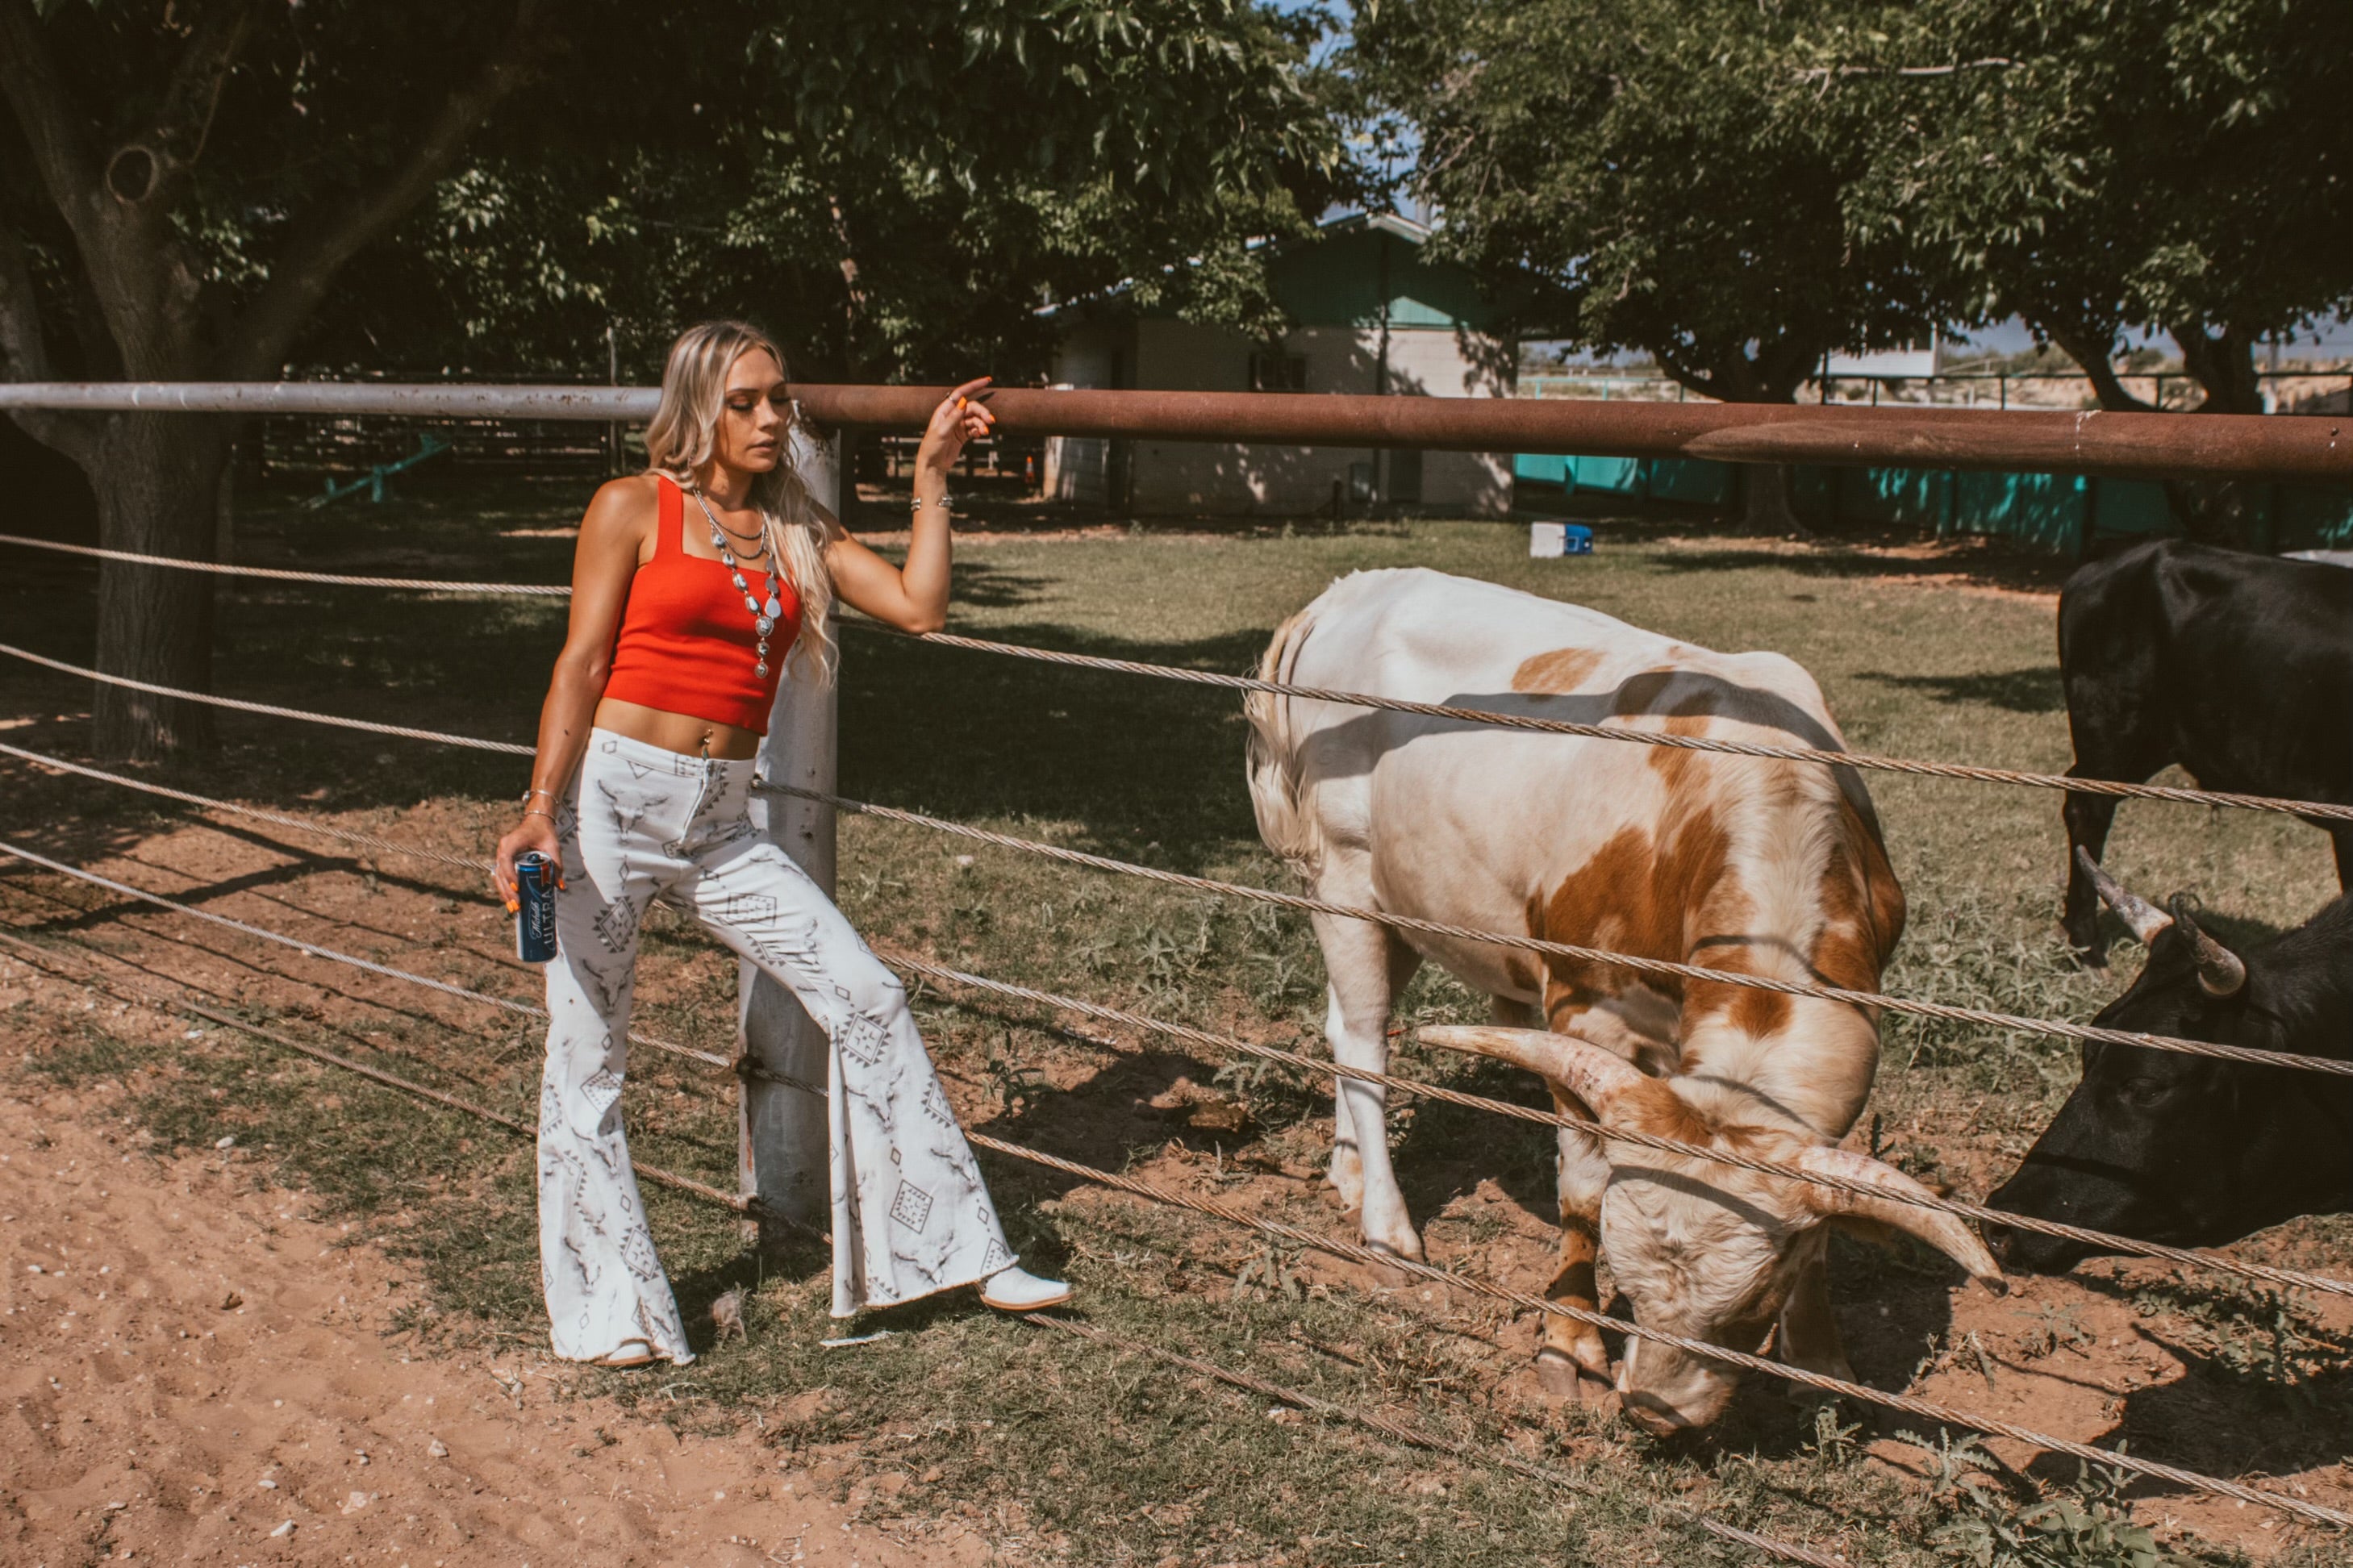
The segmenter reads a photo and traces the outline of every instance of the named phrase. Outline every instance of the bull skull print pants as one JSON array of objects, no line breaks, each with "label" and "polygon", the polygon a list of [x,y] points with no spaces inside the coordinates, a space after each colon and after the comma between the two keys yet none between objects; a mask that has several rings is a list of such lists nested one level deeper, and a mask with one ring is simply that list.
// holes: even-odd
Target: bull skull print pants
[{"label": "bull skull print pants", "polygon": [[923,1045],[902,989],[821,889],[748,819],[754,762],[691,758],[597,729],[557,818],[565,884],[556,900],[559,955],[546,968],[550,1025],[538,1130],[539,1226],[543,1284],[557,1355],[596,1360],[638,1340],[673,1363],[692,1360],[674,1298],[656,1253],[628,1158],[620,1114],[639,923],[657,897],[691,913],[736,952],[789,988],[828,1037],[833,1310],[839,1317],[977,1281],[1014,1263],[981,1176]]}]

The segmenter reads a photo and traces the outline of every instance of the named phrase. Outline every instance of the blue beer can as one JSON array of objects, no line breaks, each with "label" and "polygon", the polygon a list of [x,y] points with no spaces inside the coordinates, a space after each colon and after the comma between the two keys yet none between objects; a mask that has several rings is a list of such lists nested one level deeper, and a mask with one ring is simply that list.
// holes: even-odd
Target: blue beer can
[{"label": "blue beer can", "polygon": [[550,856],[532,850],[517,858],[515,869],[518,900],[517,956],[525,963],[541,963],[553,960],[557,954],[555,908],[557,868]]}]

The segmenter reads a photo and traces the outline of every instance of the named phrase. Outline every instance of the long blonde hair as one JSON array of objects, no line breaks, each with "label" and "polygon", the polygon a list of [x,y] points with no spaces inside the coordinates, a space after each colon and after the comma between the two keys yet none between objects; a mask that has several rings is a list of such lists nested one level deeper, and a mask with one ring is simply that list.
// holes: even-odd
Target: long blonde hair
[{"label": "long blonde hair", "polygon": [[[787,365],[781,349],[765,333],[744,322],[722,320],[700,323],[681,333],[669,351],[658,405],[645,434],[649,471],[667,476],[691,491],[698,472],[715,454],[717,427],[724,409],[727,376],[734,363],[748,352],[765,351],[783,371]],[[795,417],[785,428],[781,458],[775,468],[754,479],[748,498],[763,517],[769,542],[800,603],[800,626],[786,665],[800,664],[802,676],[829,685],[838,661],[833,623],[833,585],[824,555],[828,532],[792,459],[806,433]]]}]

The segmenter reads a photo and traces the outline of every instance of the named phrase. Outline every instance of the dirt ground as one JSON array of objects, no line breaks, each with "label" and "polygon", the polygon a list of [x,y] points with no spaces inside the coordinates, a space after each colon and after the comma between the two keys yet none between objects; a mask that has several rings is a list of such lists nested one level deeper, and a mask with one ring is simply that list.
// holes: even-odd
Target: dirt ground
[{"label": "dirt ground", "polygon": [[396,1263],[302,1215],[289,1193],[255,1187],[234,1148],[210,1159],[156,1160],[108,1125],[110,1091],[47,1092],[11,1074],[0,1088],[0,1213],[7,1269],[0,1293],[0,1384],[6,1390],[6,1482],[0,1502],[0,1556],[25,1568],[62,1568],[111,1559],[197,1563],[695,1564],[700,1568],[807,1562],[882,1568],[981,1563],[990,1555],[977,1538],[954,1531],[908,1544],[860,1521],[864,1489],[835,1501],[838,1460],[785,1466],[753,1433],[694,1438],[574,1391],[569,1370],[541,1354],[411,1356],[386,1331],[412,1289]]}]

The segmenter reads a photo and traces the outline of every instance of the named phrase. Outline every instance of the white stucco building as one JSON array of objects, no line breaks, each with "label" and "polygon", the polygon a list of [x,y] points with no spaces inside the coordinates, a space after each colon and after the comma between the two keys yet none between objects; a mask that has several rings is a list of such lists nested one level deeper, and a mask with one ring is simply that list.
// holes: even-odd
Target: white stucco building
[{"label": "white stucco building", "polygon": [[[1054,380],[1075,387],[1445,396],[1511,396],[1517,344],[1487,331],[1496,314],[1465,269],[1423,258],[1429,228],[1390,214],[1330,220],[1311,238],[1283,246],[1269,261],[1276,298],[1296,325],[1276,346],[1137,308],[1124,293],[1057,307],[1050,313],[1060,331]],[[1411,512],[1475,516],[1508,512],[1512,490],[1511,455],[1055,437],[1048,443],[1044,480],[1049,497],[1137,515]]]}]

